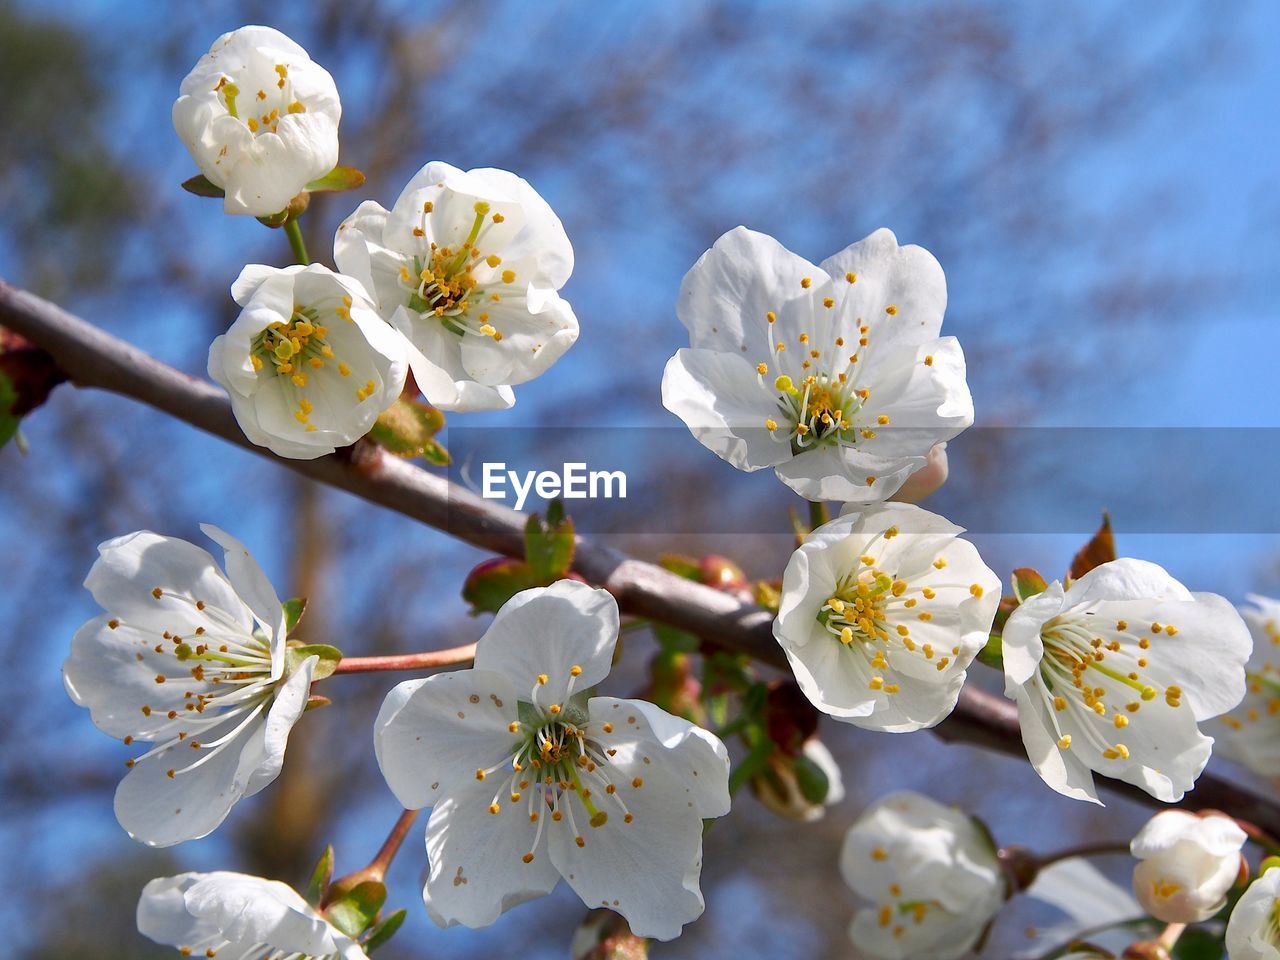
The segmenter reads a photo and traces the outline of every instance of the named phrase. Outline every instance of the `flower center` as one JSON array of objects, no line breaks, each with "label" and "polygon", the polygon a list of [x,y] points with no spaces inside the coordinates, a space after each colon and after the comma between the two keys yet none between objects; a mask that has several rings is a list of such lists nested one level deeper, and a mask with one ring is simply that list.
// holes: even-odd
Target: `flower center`
[{"label": "flower center", "polygon": [[[305,394],[313,376],[317,376],[332,363],[342,378],[351,377],[351,368],[339,358],[327,338],[329,329],[320,322],[321,310],[317,305],[301,306],[295,304],[289,323],[276,321],[261,331],[251,342],[249,355],[251,363],[260,376],[282,378],[296,403],[293,416],[311,433],[316,429],[308,420],[315,407]],[[352,297],[343,294],[340,303],[331,312],[339,318],[351,323]],[[361,402],[376,393],[377,385],[371,378],[355,388],[357,401]]]},{"label": "flower center", "polygon": [[229,116],[242,120],[254,136],[265,133],[276,133],[282,115],[306,112],[306,106],[301,100],[294,97],[291,82],[288,78],[288,67],[284,64],[275,64],[276,79],[245,97],[237,83],[224,74],[215,88]]},{"label": "flower center", "polygon": [[[935,583],[929,586],[918,584],[879,568],[876,557],[864,553],[855,568],[838,581],[832,594],[817,614],[817,619],[831,635],[847,647],[861,649],[870,659],[870,666],[877,671],[889,670],[887,653],[895,647],[911,655],[917,655],[933,663],[939,672],[945,670],[960,652],[959,646],[941,650],[912,636],[911,620],[923,624],[932,622],[934,613],[926,607],[937,598],[938,589],[965,588],[972,596],[982,596],[983,588],[978,584]],[[877,673],[869,681],[869,688],[895,694],[901,688]],[[899,535],[898,527],[890,527],[866,544],[870,551],[881,538],[887,541]],[[933,562],[932,568],[939,571],[947,566],[945,558],[939,555]]]},{"label": "flower center", "polygon": [[[1177,634],[1175,626],[1156,623],[1131,627],[1127,620],[1104,620],[1090,612],[1061,614],[1047,622],[1040,631],[1045,651],[1038,670],[1056,711],[1082,721],[1077,725],[1107,759],[1129,759],[1129,750],[1123,742],[1111,742],[1099,732],[1094,721],[1109,719],[1116,730],[1124,730],[1143,705],[1161,695],[1159,687],[1147,676],[1152,648],[1162,637]],[[1171,684],[1162,691],[1166,704],[1175,708],[1181,705],[1182,688]],[[1057,743],[1060,749],[1069,749],[1072,735],[1064,734]]]},{"label": "flower center", "polygon": [[[819,329],[830,324],[827,334],[800,332],[794,340],[795,351],[788,352],[789,343],[774,332],[778,314],[770,310],[765,315],[773,357],[758,363],[756,369],[762,380],[770,373],[770,361],[778,365],[781,375],[775,379],[776,405],[781,419],[769,416],[764,425],[772,435],[788,438],[793,456],[821,445],[852,447],[860,440],[875,440],[877,426],[885,426],[891,421],[887,413],[870,418],[865,410],[871,389],[854,384],[858,370],[866,368],[867,351],[872,338],[871,322],[861,317],[857,321],[855,344],[835,332],[845,328],[822,319],[824,315],[836,317],[844,307],[836,301],[858,281],[856,273],[845,273],[845,285],[819,301],[810,278],[802,278],[800,286],[811,293],[812,318]],[[890,323],[899,315],[898,307],[891,303],[884,308],[885,318],[877,323]],[[923,362],[931,367],[934,358],[928,355]],[[874,477],[867,477],[868,486],[874,484]]]},{"label": "flower center", "polygon": [[[286,679],[273,680],[271,648],[267,638],[256,632],[248,633],[230,614],[204,602],[157,586],[151,594],[158,601],[166,598],[191,608],[199,624],[185,636],[175,631],[164,631],[152,651],[162,657],[165,672],[155,675],[156,686],[183,685],[181,709],[169,709],[159,727],[146,737],[154,743],[146,753],[125,763],[131,769],[137,762],[183,744],[194,751],[191,764],[177,764],[166,772],[171,779],[202,766],[229,745],[271,702],[277,686]],[[213,740],[200,740],[200,734],[213,728],[221,728]],[[139,708],[146,719],[158,714],[148,703]],[[115,630],[121,621],[110,620],[108,626]]]},{"label": "flower center", "polygon": [[779,392],[776,403],[785,423],[789,424],[792,450],[796,455],[807,448],[821,444],[850,445],[855,442],[856,434],[853,417],[862,408],[861,400],[843,373],[833,377],[826,373],[806,375],[798,388],[787,375],[779,376],[774,383]]},{"label": "flower center", "polygon": [[[587,844],[578,822],[581,817],[592,828],[602,828],[610,821],[609,807],[620,813],[625,824],[634,819],[611,776],[614,772],[611,758],[617,751],[601,742],[601,737],[614,732],[612,723],[592,723],[586,709],[588,693],[573,696],[573,681],[582,674],[581,666],[572,666],[564,703],[542,705],[538,690],[548,682],[547,674],[539,675],[528,700],[518,702],[518,719],[509,725],[510,732],[519,736],[509,755],[491,767],[476,769],[475,777],[479,782],[507,770],[488,806],[491,815],[503,814],[505,804],[526,815],[535,828],[530,851],[522,856],[523,863],[532,863],[546,822],[566,825],[579,848]],[[644,786],[640,777],[630,780],[634,790]]]},{"label": "flower center", "polygon": [[[503,340],[503,334],[490,323],[490,315],[482,310],[472,317],[471,308],[476,304],[501,303],[502,294],[494,289],[493,277],[498,277],[505,286],[514,283],[517,273],[509,269],[494,273],[503,261],[496,253],[484,254],[480,247],[490,209],[489,203],[479,201],[474,206],[475,217],[467,237],[458,249],[430,242],[428,256],[413,256],[412,267],[402,265],[399,278],[408,291],[407,306],[423,316],[435,315],[448,331],[460,337],[469,334],[491,338],[496,342]],[[415,236],[426,237],[426,217],[435,207],[427,200],[424,204],[419,227],[414,230]],[[503,223],[502,214],[493,214],[492,223]],[[478,270],[487,275],[483,281],[475,275]]]}]

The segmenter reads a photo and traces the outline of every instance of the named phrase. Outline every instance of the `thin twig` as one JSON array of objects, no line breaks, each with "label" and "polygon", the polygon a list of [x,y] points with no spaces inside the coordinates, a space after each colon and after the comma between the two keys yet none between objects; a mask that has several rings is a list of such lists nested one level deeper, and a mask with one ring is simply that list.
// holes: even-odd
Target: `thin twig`
[{"label": "thin twig", "polygon": [[448,649],[409,654],[356,657],[344,657],[334,671],[335,674],[383,671],[406,671],[423,670],[468,663],[474,659],[476,644],[472,643]]},{"label": "thin twig", "polygon": [[[523,557],[525,516],[452,484],[447,480],[363,442],[334,455],[306,461],[282,459],[248,442],[234,420],[226,397],[210,384],[176,370],[47,301],[0,281],[0,323],[47,350],[73,383],[131,397],[306,476],[344,490],[440,530],[477,547],[510,557]],[[578,537],[573,568],[580,576],[611,591],[624,613],[665,623],[784,670],[787,662],[772,634],[772,614],[724,593],[627,556],[603,544]],[[946,741],[973,744],[1021,758],[1025,757],[1015,706],[1008,701],[969,685],[963,689],[954,712],[933,731]],[[1280,835],[1280,804],[1207,773],[1180,805],[1189,809],[1216,808],[1258,825],[1272,835]],[[1100,782],[1114,792],[1151,806],[1163,806],[1136,787],[1105,779]]]}]

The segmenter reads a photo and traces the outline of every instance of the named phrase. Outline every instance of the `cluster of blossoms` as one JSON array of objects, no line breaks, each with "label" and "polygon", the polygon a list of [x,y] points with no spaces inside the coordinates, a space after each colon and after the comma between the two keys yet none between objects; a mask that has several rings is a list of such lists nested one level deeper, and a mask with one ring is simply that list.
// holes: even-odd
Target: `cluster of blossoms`
[{"label": "cluster of blossoms", "polygon": [[[723,235],[684,277],[677,309],[691,342],[666,364],[662,401],[707,448],[743,471],[768,468],[804,499],[847,503],[843,514],[810,530],[784,569],[773,628],[801,694],[823,715],[878,732],[905,733],[938,725],[954,710],[974,659],[999,660],[1033,768],[1059,794],[1097,802],[1094,774],[1123,780],[1168,803],[1193,788],[1214,743],[1199,724],[1219,716],[1226,751],[1260,773],[1280,773],[1280,604],[1257,597],[1243,619],[1223,597],[1191,592],[1154,563],[1113,558],[1064,583],[1017,576],[1011,606],[1002,609],[1001,582],[954,523],[909,503],[893,503],[974,419],[958,341],[941,335],[946,281],[933,255],[880,230],[815,267],[768,237],[740,227]],[[718,736],[647,701],[598,696],[619,639],[619,607],[607,591],[561,579],[510,596],[476,646],[473,668],[402,682],[388,693],[374,727],[376,758],[388,786],[408,811],[427,808],[425,908],[438,925],[480,927],[565,880],[587,905],[620,913],[635,936],[670,940],[701,913],[702,830],[730,809],[728,752]],[[511,407],[514,387],[544,373],[578,338],[577,318],[559,294],[574,264],[562,223],[528,183],[511,173],[428,163],[388,209],[366,200],[338,227],[333,270],[316,263],[245,267],[231,291],[242,312],[210,349],[208,364],[249,440],[291,459],[320,457],[365,437],[411,382],[434,407],[458,412]],[[324,655],[291,639],[288,609],[240,542],[208,525],[225,565],[196,545],[144,531],[105,542],[85,583],[104,612],[77,631],[63,672],[68,693],[101,730],[141,749],[116,792],[116,816],[132,838],[159,847],[205,836],[281,772],[288,735],[334,666]],[[183,83],[173,123],[228,212],[288,224],[337,163],[340,104],[332,78],[284,35],[250,26],[221,37]],[[987,831],[969,816],[905,792],[879,801],[849,829],[839,861],[848,885],[869,904],[855,914],[849,933],[862,955],[889,960],[955,960],[973,949],[1013,889]],[[137,910],[140,931],[187,954],[359,959],[379,940],[280,883],[232,873],[185,874],[148,883]],[[1171,924],[1200,923],[1219,913],[1240,876],[1244,831],[1227,816],[1157,815],[1133,841],[1135,894],[1148,913]],[[809,821],[844,796],[840,770],[811,727],[790,755],[769,757],[750,783],[770,808]],[[1232,958],[1280,958],[1280,872],[1270,870],[1244,892],[1225,932]],[[825,784],[816,799],[799,781],[802,766]]]},{"label": "cluster of blossoms", "polygon": [[[514,404],[513,388],[548,369],[577,339],[578,325],[570,305],[557,294],[573,270],[573,252],[559,219],[527,181],[499,169],[462,170],[435,161],[414,175],[391,211],[367,200],[339,227],[333,248],[338,274],[316,263],[281,269],[251,264],[231,288],[242,310],[234,326],[211,347],[207,371],[231,396],[234,414],[249,440],[285,457],[309,460],[360,440],[402,393],[409,369],[428,402],[450,412],[505,408]],[[336,167],[341,108],[333,79],[290,39],[267,27],[246,27],[220,37],[184,81],[174,112],[175,126],[208,183],[224,194],[227,213],[288,218],[291,203]]]}]

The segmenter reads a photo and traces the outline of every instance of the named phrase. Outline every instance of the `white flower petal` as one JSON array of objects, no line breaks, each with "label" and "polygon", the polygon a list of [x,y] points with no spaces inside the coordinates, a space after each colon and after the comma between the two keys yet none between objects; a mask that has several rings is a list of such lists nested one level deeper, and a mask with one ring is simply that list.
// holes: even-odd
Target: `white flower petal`
[{"label": "white flower petal", "polygon": [[[148,531],[140,531],[106,541],[99,546],[99,556],[85,580],[85,585],[100,606],[136,627],[151,629],[158,633],[176,626],[182,634],[194,614],[191,600],[199,600],[224,612],[247,630],[253,626],[252,614],[208,552],[184,540],[162,536]],[[153,597],[151,592],[156,586],[164,591],[160,598]]]},{"label": "white flower petal", "polygon": [[[167,846],[206,836],[222,823],[234,803],[244,795],[252,769],[244,769],[242,752],[237,746],[251,745],[266,720],[258,716],[236,736],[235,740],[194,770],[177,774],[176,770],[201,758],[186,742],[178,743],[146,759],[139,760],[121,782],[115,794],[114,808],[117,819],[131,837],[150,846]],[[212,740],[230,733],[241,719],[237,717],[201,732],[206,739]],[[257,760],[256,751],[250,750],[250,760]],[[166,771],[175,769],[175,776],[169,777]]]},{"label": "white flower petal", "polygon": [[[212,524],[200,524],[201,531],[224,549],[224,569],[237,594],[251,610],[258,621],[267,631],[272,644],[273,668],[282,671],[286,622],[282,604],[274,588],[260,566],[248,550],[239,540]],[[272,676],[280,676],[277,671]]]},{"label": "white flower petal", "polygon": [[550,855],[558,870],[589,907],[605,907],[624,915],[635,935],[667,941],[678,936],[683,925],[701,916],[704,906],[693,864],[700,863],[703,825],[690,794],[680,779],[669,771],[661,755],[653,757],[654,763],[644,764],[640,750],[623,759],[623,746],[610,773],[640,778],[632,783],[620,782],[618,789],[634,819],[629,824],[614,812],[598,829],[585,825],[591,816],[582,808],[576,794],[569,795],[584,844],[580,847],[567,829],[551,830]]},{"label": "white flower petal", "polygon": [[703,349],[682,349],[667,362],[662,383],[663,405],[684,421],[699,442],[738,469],[752,471],[786,462],[792,456],[789,443],[783,435],[769,432],[765,421],[777,416],[775,397],[755,368],[740,356]]},{"label": "white flower petal", "polygon": [[260,740],[253,745],[254,750],[244,749],[240,771],[248,770],[244,796],[252,796],[274,781],[281,771],[288,738],[293,727],[305,711],[310,695],[314,673],[319,657],[313,656],[306,659],[279,689],[267,713],[266,722],[254,733]]},{"label": "white flower petal", "polygon": [[1247,889],[1233,909],[1225,933],[1225,944],[1230,960],[1277,960],[1280,956],[1280,940],[1275,933],[1274,915],[1276,899],[1280,899],[1280,870],[1273,868],[1261,874]]},{"label": "white flower petal", "polygon": [[398,684],[386,697],[375,723],[375,747],[378,764],[392,791],[406,808],[415,809],[432,805],[443,792],[458,788],[474,777],[475,771],[492,765],[511,753],[519,739],[507,728],[517,717],[517,696],[506,676],[489,670],[474,669],[448,672]]},{"label": "white flower petal", "polygon": [[[461,924],[473,928],[487,926],[509,908],[549,892],[561,878],[548,853],[548,831],[544,828],[534,847],[536,828],[524,804],[502,804],[497,815],[488,812],[495,793],[491,783],[470,782],[453,786],[436,800],[428,825],[426,843],[430,869],[423,896],[429,914],[440,927]],[[541,815],[549,820],[549,812],[544,808]],[[524,859],[529,852],[534,854],[528,863]]]},{"label": "white flower petal", "polygon": [[878,344],[879,350],[889,344],[918,344],[937,337],[941,326],[947,300],[945,277],[936,259],[924,248],[914,245],[899,246],[891,230],[882,228],[826,260],[820,266],[826,274],[840,281],[851,271],[857,279],[850,285],[841,309],[858,316],[880,317],[888,304],[898,308],[890,328],[876,326],[876,336],[891,338]]},{"label": "white flower petal", "polygon": [[808,277],[815,285],[828,281],[822,270],[785,248],[773,238],[740,226],[723,234],[686,274],[680,289],[676,313],[690,333],[691,347],[752,357],[757,361],[775,355],[765,316],[770,311],[785,319],[803,303],[802,313],[810,314],[810,294],[800,281]]},{"label": "white flower petal", "polygon": [[609,742],[615,746],[623,739],[635,739],[635,748],[656,751],[663,770],[685,786],[699,818],[710,819],[728,814],[730,807],[728,788],[729,759],[724,743],[712,733],[686,720],[672,715],[648,701],[600,697],[589,700],[588,711],[594,722],[613,722],[618,734]]},{"label": "white flower petal", "polygon": [[365,956],[352,942],[313,910],[300,895],[283,883],[241,874],[219,872],[202,876],[186,890],[184,897],[186,909],[199,920],[215,925],[226,938],[238,943],[260,943],[279,950],[319,957],[341,952],[347,960]]},{"label": "white flower petal", "polygon": [[[563,703],[571,690],[583,691],[595,685],[609,673],[619,628],[618,604],[608,592],[576,581],[561,580],[548,587],[521,591],[504,604],[477,646],[475,669],[504,673],[522,699],[536,694],[536,703],[544,706]],[[573,666],[582,669],[579,677],[570,676]]]}]

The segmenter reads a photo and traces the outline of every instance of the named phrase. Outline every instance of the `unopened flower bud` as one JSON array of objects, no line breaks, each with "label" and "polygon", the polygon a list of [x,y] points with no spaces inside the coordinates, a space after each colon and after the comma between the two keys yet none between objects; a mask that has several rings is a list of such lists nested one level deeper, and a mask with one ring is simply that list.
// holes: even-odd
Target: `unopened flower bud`
[{"label": "unopened flower bud", "polygon": [[1160,812],[1148,822],[1131,843],[1131,851],[1140,861],[1134,870],[1133,889],[1138,901],[1151,915],[1167,923],[1197,923],[1209,919],[1224,906],[1227,892],[1235,885],[1240,872],[1241,852],[1247,835],[1231,818],[1217,814],[1198,816],[1178,810]]}]

